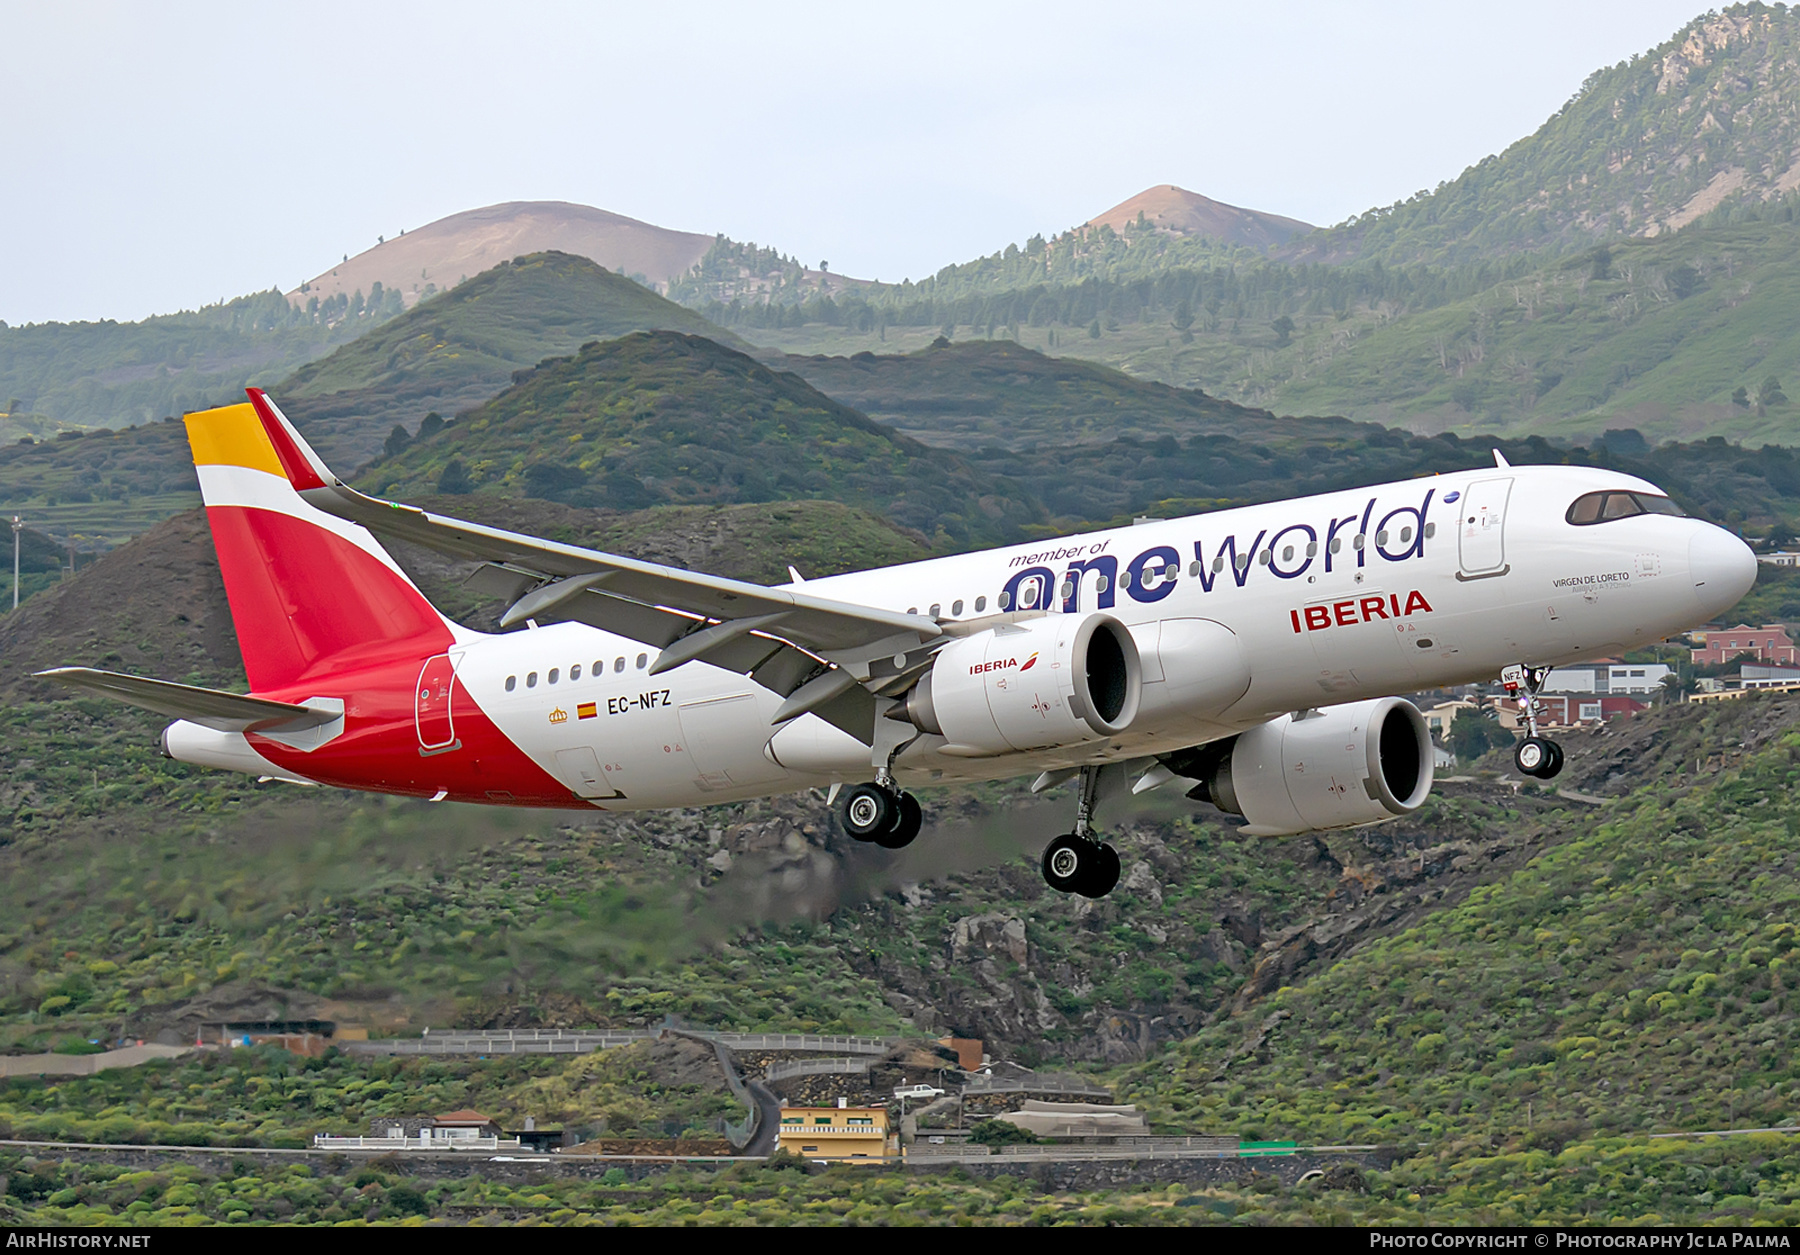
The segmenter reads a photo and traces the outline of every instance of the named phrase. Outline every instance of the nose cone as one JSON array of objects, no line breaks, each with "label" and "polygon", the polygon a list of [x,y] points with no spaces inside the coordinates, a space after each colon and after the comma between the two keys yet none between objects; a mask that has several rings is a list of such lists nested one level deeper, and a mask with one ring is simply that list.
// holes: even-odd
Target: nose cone
[{"label": "nose cone", "polygon": [[1719,527],[1703,524],[1690,541],[1689,568],[1696,598],[1702,613],[1710,617],[1729,609],[1745,596],[1756,581],[1757,563],[1753,553],[1741,540]]}]

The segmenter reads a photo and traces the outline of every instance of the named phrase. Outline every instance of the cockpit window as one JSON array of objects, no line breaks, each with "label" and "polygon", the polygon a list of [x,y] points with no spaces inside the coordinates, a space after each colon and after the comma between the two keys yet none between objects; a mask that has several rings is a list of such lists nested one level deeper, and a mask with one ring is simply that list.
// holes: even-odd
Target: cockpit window
[{"label": "cockpit window", "polygon": [[1667,497],[1639,492],[1612,491],[1591,493],[1579,497],[1568,509],[1565,519],[1571,524],[1585,526],[1645,514],[1657,514],[1678,517],[1687,517],[1684,511]]}]

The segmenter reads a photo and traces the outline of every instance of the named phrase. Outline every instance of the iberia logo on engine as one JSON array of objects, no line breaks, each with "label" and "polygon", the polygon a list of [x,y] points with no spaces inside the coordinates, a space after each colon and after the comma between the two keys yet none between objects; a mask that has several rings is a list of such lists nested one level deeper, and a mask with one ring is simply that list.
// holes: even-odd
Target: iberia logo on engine
[{"label": "iberia logo on engine", "polygon": [[1418,590],[1407,592],[1403,603],[1399,594],[1374,594],[1290,610],[1290,619],[1293,632],[1315,631],[1333,627],[1347,627],[1376,620],[1402,619],[1419,612],[1430,613],[1433,609]]},{"label": "iberia logo on engine", "polygon": [[971,676],[1002,670],[1016,669],[1021,673],[1030,670],[1035,664],[1039,656],[1039,652],[1034,652],[1021,664],[1016,657],[994,660],[971,666],[969,672]]}]

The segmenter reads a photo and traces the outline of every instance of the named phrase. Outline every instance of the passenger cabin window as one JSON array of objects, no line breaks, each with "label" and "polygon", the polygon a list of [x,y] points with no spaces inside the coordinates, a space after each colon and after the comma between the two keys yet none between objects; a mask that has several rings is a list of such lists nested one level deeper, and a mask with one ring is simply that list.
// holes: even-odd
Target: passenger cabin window
[{"label": "passenger cabin window", "polygon": [[526,682],[527,688],[534,688],[538,680],[538,674],[534,672],[527,673]]},{"label": "passenger cabin window", "polygon": [[635,665],[637,669],[641,670],[646,668],[648,659],[647,654],[641,652],[636,658]]},{"label": "passenger cabin window", "polygon": [[951,613],[954,618],[963,615],[964,602],[959,599],[952,604]]},{"label": "passenger cabin window", "polygon": [[569,678],[572,682],[577,681],[581,678],[582,670],[581,664],[574,664],[570,669]]},{"label": "passenger cabin window", "polygon": [[977,613],[985,612],[986,604],[986,600],[985,596],[978,596],[975,602],[974,608]]},{"label": "passenger cabin window", "polygon": [[514,691],[516,687],[517,679],[516,675],[509,675],[505,681],[505,691],[510,692]]},{"label": "passenger cabin window", "polygon": [[1687,517],[1684,511],[1667,497],[1639,492],[1612,491],[1586,494],[1576,499],[1566,513],[1566,521],[1572,525],[1585,526],[1646,514],[1656,514],[1677,517]]},{"label": "passenger cabin window", "polygon": [[552,685],[559,683],[560,669],[556,668],[552,668],[548,673],[547,678],[548,683]]},{"label": "passenger cabin window", "polygon": [[614,669],[614,673],[621,673],[625,670],[626,664],[626,659],[622,656],[615,658]]}]

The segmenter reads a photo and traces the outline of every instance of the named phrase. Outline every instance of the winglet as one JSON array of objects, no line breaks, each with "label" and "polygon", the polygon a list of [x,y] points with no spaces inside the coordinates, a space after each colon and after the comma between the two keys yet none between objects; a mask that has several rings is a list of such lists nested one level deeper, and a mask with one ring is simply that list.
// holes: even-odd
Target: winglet
[{"label": "winglet", "polygon": [[1493,449],[1493,454],[1497,468],[1506,468],[1510,469],[1510,464],[1506,459],[1498,447]]},{"label": "winglet", "polygon": [[261,388],[249,387],[246,391],[290,484],[298,491],[325,487],[337,483],[337,478],[305,441]]}]

